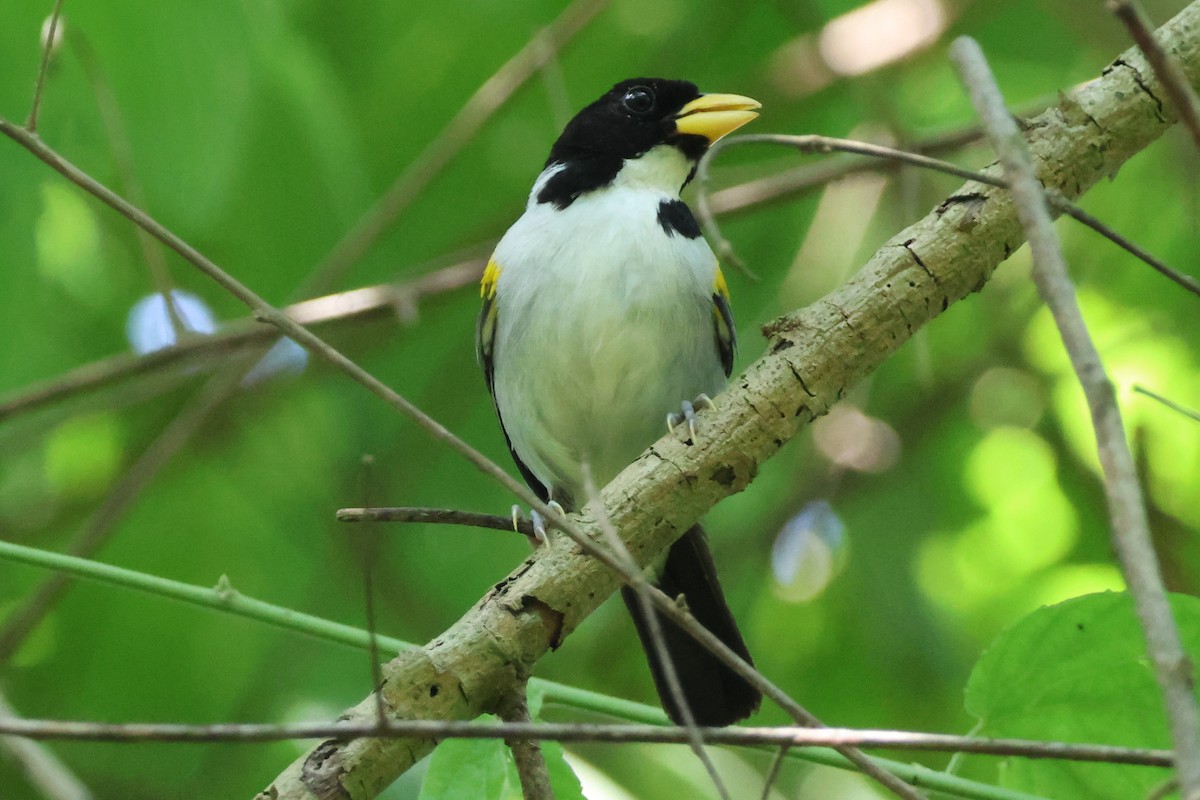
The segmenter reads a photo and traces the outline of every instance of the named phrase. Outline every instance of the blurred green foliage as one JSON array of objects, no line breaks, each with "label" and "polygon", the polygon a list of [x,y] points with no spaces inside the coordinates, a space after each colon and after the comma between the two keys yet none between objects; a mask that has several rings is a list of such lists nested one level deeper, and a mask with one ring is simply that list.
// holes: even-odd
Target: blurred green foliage
[{"label": "blurred green foliage", "polygon": [[[1143,638],[1128,594],[1098,592],[1034,611],[1000,636],[984,653],[968,681],[965,699],[968,711],[980,721],[974,731],[982,736],[1119,744],[1135,741],[1146,747],[1170,748],[1157,680],[1145,653]],[[1007,759],[999,772],[1003,784],[1049,797],[1146,797],[1164,781],[1162,770],[1107,764],[1057,763],[1052,760]],[[1171,608],[1182,637],[1193,653],[1200,649],[1200,602],[1193,596],[1174,595]]]},{"label": "blurred green foliage", "polygon": [[[977,658],[998,633],[1041,605],[1123,585],[1113,562],[1087,411],[1020,250],[981,293],[952,308],[845,400],[863,414],[825,418],[766,465],[750,489],[720,505],[707,518],[724,584],[761,669],[829,724],[965,732],[974,724],[961,695]],[[66,38],[50,67],[39,133],[102,182],[129,191],[96,90],[112,92],[148,211],[273,303],[282,303],[482,82],[562,9],[561,3],[284,1],[127,2],[66,4]],[[979,39],[1013,108],[1030,108],[1099,73],[1128,43],[1101,5],[1066,0],[934,1],[945,22],[923,49],[859,76],[838,75],[821,66],[818,34],[859,0],[759,3],[616,0],[499,112],[334,289],[413,278],[486,246],[515,218],[561,124],[614,81],[640,73],[688,77],[707,89],[751,94],[765,105],[753,130],[916,139],[973,121],[944,51],[963,32]],[[245,388],[217,409],[123,514],[98,559],[208,586],[224,575],[248,595],[353,624],[364,623],[360,534],[332,521],[335,508],[367,504],[444,506],[505,513],[512,499],[373,397],[318,363],[300,376]],[[23,716],[189,722],[327,720],[369,692],[372,674],[362,654],[235,619],[105,587],[75,585],[0,675],[0,688]],[[155,287],[133,226],[78,192],[12,143],[0,143],[0,365],[0,396],[125,350],[128,310]],[[1171,589],[1195,595],[1200,579],[1200,426],[1130,390],[1138,382],[1192,408],[1200,406],[1197,301],[1088,230],[1059,223],[1085,314],[1115,382],[1143,477],[1157,544]],[[60,551],[219,363],[149,376],[0,422],[0,537]],[[845,181],[725,219],[725,231],[762,281],[729,274],[742,341],[739,368],[759,355],[758,325],[837,286],[874,248],[957,186],[949,178],[908,172]],[[472,352],[477,293],[470,286],[423,302],[415,322],[392,318],[323,328],[336,345],[501,464],[510,463]],[[472,529],[386,528],[375,560],[380,629],[410,641],[426,641],[452,623],[528,552],[521,538]],[[251,797],[306,745],[62,745],[52,747],[100,798]],[[1175,130],[1086,197],[1083,206],[1175,266],[1196,275],[1200,162],[1185,136]],[[653,703],[653,688],[624,610],[610,603],[537,668],[541,676]],[[783,525],[812,500],[827,500],[844,527],[837,569],[822,592],[807,601],[775,584],[769,554]],[[708,796],[702,769],[683,747],[568,747],[634,797]],[[25,119],[39,60],[38,32],[53,2],[21,0],[0,7],[0,115]],[[779,783],[788,796],[823,797],[870,791],[860,780],[789,765]],[[794,154],[757,149],[730,153],[717,168],[721,186],[797,165]],[[171,281],[201,297],[222,321],[245,316],[237,302],[171,256]],[[0,563],[0,616],[11,611],[47,576],[40,571]],[[739,796],[757,792],[767,756],[719,754]],[[36,798],[13,762],[0,759],[0,797]],[[993,673],[989,697],[1022,691],[1016,677]],[[417,798],[420,770],[396,783],[387,797]],[[1160,22],[1183,7],[1183,0],[1144,3]],[[969,773],[996,781],[995,761],[975,758]],[[991,159],[978,147],[955,157],[973,167]],[[779,724],[785,715],[768,707],[758,721]]]}]

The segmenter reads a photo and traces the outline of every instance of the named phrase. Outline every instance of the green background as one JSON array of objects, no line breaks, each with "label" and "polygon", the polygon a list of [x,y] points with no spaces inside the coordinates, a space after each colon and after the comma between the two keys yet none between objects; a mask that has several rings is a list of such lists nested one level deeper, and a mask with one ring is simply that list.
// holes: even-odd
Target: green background
[{"label": "green background", "polygon": [[[1046,311],[1040,309],[1022,249],[981,293],[952,308],[844,400],[841,410],[785,447],[747,491],[724,502],[706,518],[724,584],[760,669],[829,724],[957,732],[973,728],[962,696],[974,663],[998,634],[1041,605],[1123,585],[1113,562],[1087,411]],[[99,70],[117,106],[146,208],[158,219],[274,304],[296,299],[293,291],[485,79],[563,9],[557,2],[334,2],[330,0],[84,3],[66,2],[67,39],[50,68],[39,130],[46,141],[107,185],[124,185],[94,89]],[[765,106],[750,132],[812,133],[907,142],[973,122],[946,55],[951,38],[966,33],[980,40],[1012,108],[1031,109],[1099,73],[1129,43],[1101,2],[943,0],[944,28],[927,48],[860,76],[837,75],[822,67],[815,43],[825,24],[859,4],[841,1],[752,3],[617,0],[505,105],[333,289],[406,280],[486,248],[520,212],[551,142],[569,115],[620,79],[641,74],[687,77],[705,89],[750,94]],[[121,517],[99,560],[187,582],[211,586],[224,574],[244,594],[352,624],[364,624],[362,561],[353,530],[333,521],[339,506],[425,504],[507,514],[511,497],[345,377],[315,362],[301,375],[239,391],[216,411]],[[77,584],[0,673],[0,689],[25,717],[186,722],[328,720],[370,691],[371,669],[361,652],[107,586]],[[155,287],[133,228],[7,141],[0,151],[0,396],[125,350],[128,310]],[[1200,426],[1131,390],[1138,383],[1194,408],[1200,406],[1197,301],[1086,229],[1059,223],[1084,313],[1118,390],[1170,589],[1194,595],[1200,575]],[[218,361],[152,375],[0,422],[0,539],[62,551],[125,471],[191,399]],[[738,370],[761,352],[760,325],[835,288],[881,243],[958,187],[954,179],[908,171],[841,182],[724,219],[724,230],[760,281],[727,269],[741,340]],[[422,302],[416,320],[391,316],[321,328],[339,348],[506,468],[510,462],[472,352],[477,292],[470,286]],[[374,560],[380,631],[421,643],[448,627],[528,553],[523,538],[467,528],[387,527]],[[58,743],[52,748],[101,798],[251,797],[306,745],[122,745]],[[1200,164],[1189,138],[1176,129],[1085,198],[1083,206],[1173,265],[1196,274]],[[653,688],[624,610],[611,602],[538,667],[537,675],[652,703]],[[712,793],[701,769],[684,747],[567,747],[638,798]],[[844,527],[823,588],[782,587],[771,572],[771,547],[784,525],[812,500],[827,500]],[[38,31],[52,3],[18,0],[0,5],[0,114],[19,122],[27,115],[39,58]],[[715,177],[722,187],[804,163],[788,151],[747,147],[721,159]],[[788,765],[779,788],[801,797],[873,796],[857,777]],[[245,316],[242,306],[176,258],[167,257],[173,284],[199,295],[222,321]],[[0,563],[0,618],[46,577],[45,572]],[[756,753],[719,757],[731,786],[756,794],[769,759]],[[36,797],[11,761],[0,758],[0,798]],[[978,757],[961,766],[978,779],[996,781],[996,761]],[[420,769],[390,788],[388,798],[416,797]],[[1160,23],[1185,5],[1166,1],[1145,4]],[[955,156],[973,168],[992,160],[981,146]],[[768,707],[754,721],[783,724],[783,712]],[[945,756],[916,757],[940,769]]]}]

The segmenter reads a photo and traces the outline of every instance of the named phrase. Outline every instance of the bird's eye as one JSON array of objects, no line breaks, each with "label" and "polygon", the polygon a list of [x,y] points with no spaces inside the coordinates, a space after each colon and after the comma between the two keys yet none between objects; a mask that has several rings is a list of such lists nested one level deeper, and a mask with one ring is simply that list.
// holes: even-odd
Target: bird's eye
[{"label": "bird's eye", "polygon": [[637,86],[628,90],[622,99],[622,103],[627,110],[635,114],[645,114],[653,109],[655,100],[653,92],[649,87],[641,86]]}]

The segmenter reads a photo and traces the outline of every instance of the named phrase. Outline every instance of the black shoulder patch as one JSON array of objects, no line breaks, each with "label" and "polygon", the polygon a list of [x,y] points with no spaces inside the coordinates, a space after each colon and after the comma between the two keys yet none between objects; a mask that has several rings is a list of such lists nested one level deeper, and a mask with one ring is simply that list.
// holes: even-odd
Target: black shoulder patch
[{"label": "black shoulder patch", "polygon": [[538,203],[552,203],[560,209],[566,209],[582,194],[605,186],[612,182],[621,168],[622,159],[600,158],[559,162],[552,158],[547,163],[547,168],[557,163],[564,163],[563,167],[545,182],[537,196]]},{"label": "black shoulder patch", "polygon": [[701,230],[695,218],[687,205],[681,199],[661,200],[657,214],[657,220],[665,232],[670,235],[678,234],[688,239],[693,239],[701,237]]}]

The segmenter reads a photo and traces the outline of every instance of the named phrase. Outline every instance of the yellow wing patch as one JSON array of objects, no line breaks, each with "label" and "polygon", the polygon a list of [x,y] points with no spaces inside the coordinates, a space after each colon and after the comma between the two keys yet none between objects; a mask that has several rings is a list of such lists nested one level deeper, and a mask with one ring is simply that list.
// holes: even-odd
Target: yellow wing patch
[{"label": "yellow wing patch", "polygon": [[726,377],[731,375],[736,349],[736,331],[730,303],[730,294],[724,277],[718,266],[714,279],[712,296],[714,332],[718,352]]},{"label": "yellow wing patch", "polygon": [[482,298],[489,300],[495,297],[498,281],[502,270],[500,266],[494,259],[490,259],[482,276],[480,293]]},{"label": "yellow wing patch", "polygon": [[476,327],[476,348],[477,358],[483,367],[487,384],[490,392],[493,385],[493,374],[494,370],[493,353],[498,311],[495,300],[501,268],[493,258],[488,263],[481,281],[481,289],[482,305]]},{"label": "yellow wing patch", "polygon": [[713,288],[714,293],[720,295],[728,302],[730,299],[730,295],[727,284],[722,272],[718,266],[715,274]]}]

